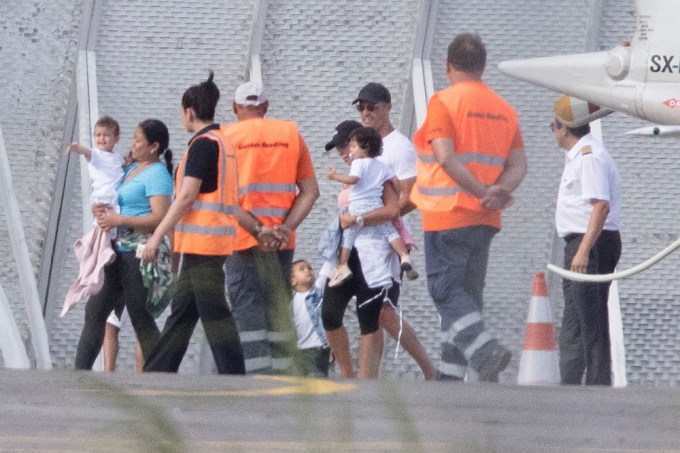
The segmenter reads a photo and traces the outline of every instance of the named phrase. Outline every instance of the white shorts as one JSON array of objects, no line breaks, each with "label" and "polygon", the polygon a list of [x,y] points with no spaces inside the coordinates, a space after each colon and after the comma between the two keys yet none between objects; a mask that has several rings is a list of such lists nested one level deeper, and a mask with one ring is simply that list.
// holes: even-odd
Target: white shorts
[{"label": "white shorts", "polygon": [[107,320],[107,323],[113,325],[119,329],[123,329],[121,328],[126,325],[129,320],[129,316],[126,308],[124,308],[123,312],[120,319],[116,316],[115,311],[112,311]]}]

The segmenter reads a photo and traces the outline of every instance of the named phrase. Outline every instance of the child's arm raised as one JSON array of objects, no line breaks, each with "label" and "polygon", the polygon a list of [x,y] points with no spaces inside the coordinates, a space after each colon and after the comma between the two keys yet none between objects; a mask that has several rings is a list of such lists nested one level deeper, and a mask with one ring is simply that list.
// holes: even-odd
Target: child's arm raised
[{"label": "child's arm raised", "polygon": [[68,147],[66,151],[67,153],[70,152],[74,152],[81,155],[85,157],[88,162],[91,160],[91,149],[76,142],[72,142]]},{"label": "child's arm raised", "polygon": [[326,175],[327,179],[349,185],[353,185],[359,182],[360,178],[356,176],[352,176],[341,174],[337,172],[332,168],[327,168]]}]

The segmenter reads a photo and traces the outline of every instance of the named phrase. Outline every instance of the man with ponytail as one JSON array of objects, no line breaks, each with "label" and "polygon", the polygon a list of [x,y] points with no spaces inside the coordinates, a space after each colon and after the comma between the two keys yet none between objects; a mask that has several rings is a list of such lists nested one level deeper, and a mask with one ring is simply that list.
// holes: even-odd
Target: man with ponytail
[{"label": "man with ponytail", "polygon": [[[295,230],[306,217],[320,194],[309,151],[294,122],[265,118],[269,104],[261,84],[253,81],[240,85],[235,92],[232,108],[239,122],[223,127],[225,134],[234,145],[238,164],[239,205],[247,214],[246,218],[257,221],[255,230],[250,230],[244,225],[238,228],[234,252],[226,261],[227,285],[234,315],[241,335],[247,373],[292,373],[292,355],[296,353],[296,340],[289,304],[292,297],[290,279],[295,243]],[[263,247],[263,236],[270,227],[279,235]]]},{"label": "man with ponytail", "polygon": [[[183,125],[187,131],[194,134],[176,172],[175,181],[175,198],[165,217],[147,243],[142,258],[149,262],[154,261],[162,236],[174,230],[173,252],[180,254],[180,267],[176,291],[171,304],[171,313],[167,319],[160,340],[146,361],[144,371],[177,372],[187,348],[196,323],[201,319],[219,374],[245,374],[244,360],[238,332],[225,298],[223,268],[225,257],[232,253],[238,220],[238,208],[236,166],[233,147],[220,132],[220,125],[214,122],[215,109],[220,95],[212,70],[207,80],[186,90],[181,101]],[[257,227],[253,220],[245,223],[253,230]]]}]

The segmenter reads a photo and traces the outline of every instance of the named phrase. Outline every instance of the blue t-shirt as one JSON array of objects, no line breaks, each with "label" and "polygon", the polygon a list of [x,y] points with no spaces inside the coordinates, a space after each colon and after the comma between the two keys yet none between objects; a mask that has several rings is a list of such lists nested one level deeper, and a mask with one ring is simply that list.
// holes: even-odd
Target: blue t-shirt
[{"label": "blue t-shirt", "polygon": [[117,188],[119,206],[121,216],[143,216],[151,213],[151,209],[149,197],[163,195],[171,196],[173,192],[173,181],[164,164],[159,162],[151,165],[140,172],[130,180],[126,181],[125,180],[130,172],[137,167],[137,163],[134,163],[125,169],[125,176]]}]

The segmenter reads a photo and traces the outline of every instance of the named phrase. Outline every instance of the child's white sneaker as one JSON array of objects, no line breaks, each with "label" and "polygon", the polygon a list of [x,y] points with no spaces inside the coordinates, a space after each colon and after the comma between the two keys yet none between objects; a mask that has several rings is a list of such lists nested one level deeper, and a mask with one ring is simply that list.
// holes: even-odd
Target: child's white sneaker
[{"label": "child's white sneaker", "polygon": [[419,273],[415,269],[411,260],[410,255],[406,254],[400,258],[401,264],[400,263],[401,269],[409,280],[414,280],[419,277]]},{"label": "child's white sneaker", "polygon": [[346,264],[338,264],[334,269],[331,275],[328,285],[330,287],[334,287],[339,285],[343,283],[346,279],[350,278],[353,274],[352,272]]}]

